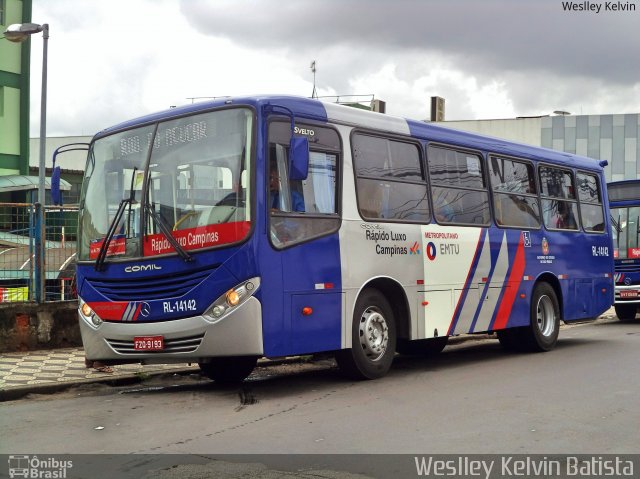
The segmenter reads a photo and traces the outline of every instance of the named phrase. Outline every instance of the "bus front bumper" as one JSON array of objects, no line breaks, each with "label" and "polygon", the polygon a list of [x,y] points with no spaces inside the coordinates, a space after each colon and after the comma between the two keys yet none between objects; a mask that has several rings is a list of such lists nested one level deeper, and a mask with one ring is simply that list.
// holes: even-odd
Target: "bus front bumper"
[{"label": "bus front bumper", "polygon": [[[93,360],[105,360],[117,362],[165,363],[176,362],[198,362],[202,359],[225,356],[262,356],[264,352],[263,344],[261,304],[255,297],[251,297],[230,314],[215,322],[209,320],[202,316],[195,316],[176,320],[149,322],[104,322],[96,327],[79,312],[80,329],[86,357]],[[162,350],[135,350],[134,345],[134,338],[162,336],[164,346]]]},{"label": "bus front bumper", "polygon": [[615,287],[615,304],[635,304],[640,305],[640,284],[635,285],[631,285],[627,286],[617,285]]}]

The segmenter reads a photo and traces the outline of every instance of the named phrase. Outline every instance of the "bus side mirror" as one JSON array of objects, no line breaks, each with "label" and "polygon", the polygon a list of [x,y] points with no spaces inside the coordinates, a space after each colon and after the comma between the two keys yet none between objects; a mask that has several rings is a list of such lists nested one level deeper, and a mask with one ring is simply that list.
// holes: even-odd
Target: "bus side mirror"
[{"label": "bus side mirror", "polygon": [[63,205],[62,195],[60,189],[60,166],[56,166],[53,170],[51,177],[51,191],[50,189],[53,205]]},{"label": "bus side mirror", "polygon": [[296,137],[292,136],[290,143],[289,154],[289,180],[306,180],[308,175],[309,157],[309,143],[307,137]]}]

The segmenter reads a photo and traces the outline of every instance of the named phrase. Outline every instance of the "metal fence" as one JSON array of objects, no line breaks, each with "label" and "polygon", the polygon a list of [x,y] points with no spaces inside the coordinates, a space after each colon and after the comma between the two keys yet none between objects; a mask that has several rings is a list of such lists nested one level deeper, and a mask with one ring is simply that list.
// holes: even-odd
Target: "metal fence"
[{"label": "metal fence", "polygon": [[[39,295],[42,301],[64,301],[76,299],[75,284],[75,266],[78,206],[74,205],[61,207],[47,206],[44,211],[44,225],[43,234],[38,234],[37,205],[26,203],[0,203],[0,302],[28,302],[37,300],[38,283],[44,285],[43,293]],[[36,260],[40,244],[44,251],[42,266]]]}]

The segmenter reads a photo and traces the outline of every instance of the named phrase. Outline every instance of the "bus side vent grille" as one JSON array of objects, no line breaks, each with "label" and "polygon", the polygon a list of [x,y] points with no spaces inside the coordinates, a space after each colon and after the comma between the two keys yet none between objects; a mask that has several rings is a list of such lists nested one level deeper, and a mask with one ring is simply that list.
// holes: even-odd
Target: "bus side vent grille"
[{"label": "bus side vent grille", "polygon": [[164,341],[164,349],[159,351],[139,351],[134,349],[134,342],[125,340],[107,339],[108,344],[117,352],[120,354],[135,355],[164,354],[169,353],[173,354],[182,353],[194,353],[200,345],[205,334],[195,336],[169,339],[165,338]]},{"label": "bus side vent grille", "polygon": [[97,291],[110,300],[115,301],[127,301],[133,298],[140,300],[153,300],[180,297],[187,293],[207,278],[215,268],[207,268],[205,269],[145,278],[143,282],[139,277],[134,279],[94,279],[88,278],[87,282]]}]

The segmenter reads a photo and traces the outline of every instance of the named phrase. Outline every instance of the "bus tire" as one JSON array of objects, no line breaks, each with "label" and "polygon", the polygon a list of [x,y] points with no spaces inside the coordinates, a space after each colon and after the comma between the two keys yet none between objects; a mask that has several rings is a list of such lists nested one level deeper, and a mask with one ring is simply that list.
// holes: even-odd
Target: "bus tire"
[{"label": "bus tire", "polygon": [[203,374],[214,381],[222,383],[230,383],[241,382],[249,376],[255,367],[258,358],[254,356],[232,356],[228,357],[221,357],[211,358],[209,362],[198,363]]},{"label": "bus tire", "polygon": [[352,326],[352,348],[336,352],[336,360],[341,371],[347,376],[354,379],[376,379],[385,375],[391,367],[396,349],[396,328],[392,310],[385,296],[376,289],[370,288],[363,291],[356,302]]},{"label": "bus tire", "polygon": [[635,319],[637,311],[637,304],[620,304],[614,306],[615,308],[616,316],[622,321]]},{"label": "bus tire", "polygon": [[442,336],[433,338],[420,340],[398,340],[397,349],[399,354],[412,356],[434,356],[439,354],[444,349],[448,342],[448,336]]},{"label": "bus tire", "polygon": [[554,289],[548,283],[540,282],[535,287],[533,291],[530,312],[530,325],[522,330],[523,338],[524,342],[523,346],[530,351],[548,351],[554,348],[557,342],[559,332],[560,320],[560,316],[559,303]]}]

